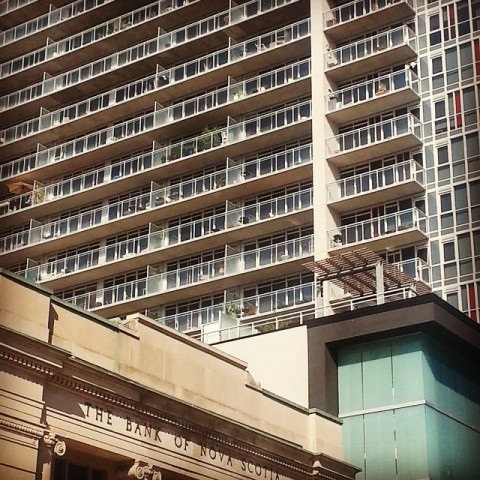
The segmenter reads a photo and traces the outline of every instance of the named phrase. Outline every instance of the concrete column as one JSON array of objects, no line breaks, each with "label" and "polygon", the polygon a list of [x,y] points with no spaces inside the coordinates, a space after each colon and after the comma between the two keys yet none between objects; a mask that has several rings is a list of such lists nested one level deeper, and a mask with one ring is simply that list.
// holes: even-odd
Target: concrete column
[{"label": "concrete column", "polygon": [[55,455],[58,456],[63,456],[66,451],[66,443],[57,438],[55,434],[47,431],[44,435],[43,439],[39,441],[39,449],[37,465],[37,474],[36,476],[37,480],[52,480],[52,463]]},{"label": "concrete column", "polygon": [[377,304],[381,304],[385,303],[384,286],[383,264],[383,260],[379,261],[378,261],[375,267],[376,286],[377,298]]}]

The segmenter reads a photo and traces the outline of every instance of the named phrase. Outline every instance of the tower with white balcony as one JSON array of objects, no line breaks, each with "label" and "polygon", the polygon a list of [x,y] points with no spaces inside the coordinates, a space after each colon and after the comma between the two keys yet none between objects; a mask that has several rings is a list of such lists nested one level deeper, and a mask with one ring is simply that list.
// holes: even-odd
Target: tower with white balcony
[{"label": "tower with white balcony", "polygon": [[303,264],[366,247],[416,279],[429,283],[433,290],[476,320],[479,302],[479,180],[478,97],[480,1],[452,1],[445,5],[425,0],[364,0],[346,3],[311,0],[168,0],[135,2],[135,8],[119,0],[57,1],[55,9],[42,0],[0,2],[0,89],[0,265],[49,288],[66,301],[112,319],[140,312],[183,332],[211,341],[265,331],[265,324],[274,318],[276,326],[314,317],[322,303],[322,289],[314,273]]}]

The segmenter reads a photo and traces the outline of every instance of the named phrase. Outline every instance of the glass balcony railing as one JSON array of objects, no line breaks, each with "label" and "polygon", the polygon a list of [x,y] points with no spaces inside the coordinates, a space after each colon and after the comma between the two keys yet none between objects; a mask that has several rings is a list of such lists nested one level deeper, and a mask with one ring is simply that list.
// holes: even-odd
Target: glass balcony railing
[{"label": "glass balcony railing", "polygon": [[[133,91],[133,97],[152,93],[170,85],[169,78],[172,71],[164,71],[153,76],[145,78],[128,85],[61,109],[53,112],[44,113],[39,117],[1,131],[0,137],[5,145],[76,120],[85,116],[103,111],[113,106],[131,100],[132,96],[125,93]],[[218,89],[206,94],[156,111],[157,117],[162,118],[165,123],[182,120],[191,116],[215,109],[219,107],[241,99],[247,96],[283,86],[287,84],[310,76],[310,58],[277,69],[242,82],[238,82],[223,88]],[[146,123],[150,114],[143,116]],[[139,117],[140,122],[143,117]]]},{"label": "glass balcony railing", "polygon": [[419,80],[417,75],[409,68],[405,68],[405,70],[395,72],[364,82],[346,87],[329,94],[326,98],[327,110],[328,113],[337,111],[343,108],[354,106],[393,92],[402,91],[409,87],[419,96]]},{"label": "glass balcony railing", "polygon": [[23,7],[29,4],[37,2],[39,0],[4,0],[0,2],[0,15],[4,15]]},{"label": "glass balcony railing", "polygon": [[[0,111],[7,110],[47,95],[58,92],[112,71],[156,55],[161,52],[205,36],[226,28],[231,24],[239,23],[252,15],[247,12],[247,3],[240,7],[245,9],[245,16],[235,14],[230,22],[225,23],[225,18],[234,15],[231,11],[222,12],[209,19],[205,19],[176,31],[160,35],[135,46],[100,59],[88,64],[53,77],[46,78],[41,82],[10,94],[0,97]],[[182,67],[189,71],[182,75],[181,68],[174,68],[174,81],[179,81],[185,77],[192,76],[207,70],[221,66],[255,53],[260,53],[265,49],[276,47],[309,35],[309,21],[308,19],[260,36],[229,48],[219,51],[191,62]],[[267,10],[259,8],[255,15],[260,15],[272,9]],[[284,0],[276,0],[274,8],[278,5],[283,6]],[[253,0],[259,4],[261,0]],[[299,0],[289,0],[290,3]]]},{"label": "glass balcony railing", "polygon": [[[154,245],[166,247],[221,231],[226,229],[230,229],[303,210],[310,207],[312,203],[312,189],[307,189],[296,193],[252,205],[247,207],[235,208],[227,202],[227,212],[176,227],[170,228],[160,233],[156,233],[152,238]],[[4,253],[31,245],[38,244],[51,239],[62,237],[112,222],[131,215],[140,213],[159,202],[158,206],[165,205],[165,200],[153,192],[119,202],[45,224],[31,220],[30,229],[0,238],[0,253]]]},{"label": "glass balcony railing", "polygon": [[240,323],[246,317],[266,314],[312,304],[314,297],[315,285],[313,281],[305,284],[276,291],[232,301],[221,304],[164,317],[153,311],[147,311],[147,315],[163,324],[182,332],[200,329],[204,325],[216,323],[220,323],[222,315],[227,315]]},{"label": "glass balcony railing", "polygon": [[[271,174],[304,162],[311,162],[310,146],[308,146],[277,154],[240,165],[233,165],[225,170],[221,171],[162,189],[156,190],[155,196],[160,206],[204,194],[222,187],[226,179],[228,185],[249,181],[259,176]],[[27,266],[24,275],[28,278],[35,281],[42,281],[51,280],[62,275],[75,272],[128,258],[146,251],[151,251],[158,247],[153,246],[149,235],[136,238],[91,250],[77,255],[68,256],[59,260],[41,263],[28,259],[31,266]],[[122,211],[122,207],[117,207],[117,212]]]},{"label": "glass balcony railing", "polygon": [[415,32],[405,25],[401,26],[367,38],[359,40],[329,51],[324,54],[324,65],[327,70],[331,69],[360,60],[387,50],[404,45],[409,45],[416,52],[416,39]]},{"label": "glass balcony railing", "polygon": [[337,135],[326,140],[326,149],[327,157],[332,157],[339,154],[357,149],[366,147],[407,135],[414,135],[420,142],[422,138],[422,123],[413,114],[409,113],[404,115],[385,120],[372,125],[360,128],[344,133]]},{"label": "glass balcony railing", "polygon": [[342,226],[328,232],[328,243],[332,249],[338,248],[347,245],[352,245],[373,240],[382,237],[399,234],[406,230],[415,229],[427,235],[427,219],[425,214],[417,208],[412,208],[389,214]]},{"label": "glass balcony railing", "polygon": [[323,13],[324,28],[330,28],[362,18],[371,13],[382,10],[390,6],[394,3],[398,3],[401,1],[408,4],[413,10],[414,6],[413,0],[355,0]]},{"label": "glass balcony railing", "polygon": [[402,162],[393,164],[388,166],[338,180],[327,185],[328,202],[335,202],[349,198],[354,198],[358,196],[376,191],[413,180],[418,182],[420,185],[424,185],[424,169],[419,163],[412,159]]},{"label": "glass balcony railing", "polygon": [[[146,115],[91,134],[60,145],[41,150],[36,153],[4,164],[0,166],[0,181],[34,169],[39,168],[99,149],[122,140],[146,133],[165,125],[164,110],[159,110]],[[270,132],[310,118],[311,112],[311,101],[307,101],[246,121],[234,124],[225,128],[219,128],[156,151],[162,163],[193,155],[201,152],[241,141],[249,137]]]},{"label": "glass balcony railing", "polygon": [[60,56],[68,54],[105,38],[113,35],[151,20],[167,13],[167,8],[171,8],[171,0],[164,0],[151,5],[147,6],[103,23],[57,42],[52,42],[46,46],[2,64],[0,68],[2,77],[6,77],[28,69],[32,67],[49,61]]},{"label": "glass balcony railing", "polygon": [[156,273],[156,269],[149,267],[147,276],[141,279],[102,289],[68,299],[75,305],[90,309],[122,302],[147,296],[157,295],[203,282],[231,276],[294,259],[303,258],[312,255],[312,235],[255,250],[229,255],[220,259],[210,261],[168,272]]},{"label": "glass balcony railing", "polygon": [[[36,181],[33,191],[9,198],[0,203],[0,217],[13,214],[20,210],[62,199],[113,181],[134,176],[142,172],[157,168],[164,164],[162,161],[164,149],[150,152],[92,171],[45,186]],[[226,169],[218,171],[214,174],[198,177],[194,180],[181,183],[174,187],[180,192],[179,199],[185,199],[197,194],[207,192],[223,185],[229,186],[239,182],[281,171],[312,160],[311,151],[311,143],[300,147],[296,147],[274,155],[260,158],[246,163],[230,161]],[[168,194],[164,197],[174,197]]]},{"label": "glass balcony railing", "polygon": [[[93,10],[108,3],[113,0],[78,0],[67,5],[52,10],[31,20],[4,31],[0,33],[0,44],[6,45],[27,37]],[[149,19],[155,18],[159,13],[163,14],[179,7],[175,0],[160,0],[107,23],[107,32],[118,24],[117,32],[122,27],[132,26]],[[81,33],[84,37],[70,43],[85,45],[90,36],[88,32],[92,32],[95,30],[89,30]],[[99,38],[101,29],[98,34],[93,33],[93,38]],[[74,40],[80,36],[69,37]],[[191,3],[199,0],[192,0],[188,3]],[[131,25],[127,24],[131,21]]]},{"label": "glass balcony railing", "polygon": [[430,265],[419,257],[417,257],[410,259],[401,261],[393,264],[397,267],[403,272],[408,275],[413,279],[422,281],[428,284],[430,283],[431,275],[431,269]]}]

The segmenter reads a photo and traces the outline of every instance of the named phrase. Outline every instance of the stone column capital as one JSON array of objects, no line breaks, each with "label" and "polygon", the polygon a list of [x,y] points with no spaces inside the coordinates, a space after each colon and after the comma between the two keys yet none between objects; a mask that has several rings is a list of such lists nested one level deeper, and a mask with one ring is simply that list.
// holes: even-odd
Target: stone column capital
[{"label": "stone column capital", "polygon": [[58,438],[56,434],[50,431],[45,431],[43,438],[44,443],[50,453],[54,453],[58,456],[63,456],[66,452],[66,442]]},{"label": "stone column capital", "polygon": [[161,472],[158,468],[153,465],[146,462],[141,461],[137,459],[128,471],[128,478],[133,478],[139,480],[161,480],[162,476]]}]

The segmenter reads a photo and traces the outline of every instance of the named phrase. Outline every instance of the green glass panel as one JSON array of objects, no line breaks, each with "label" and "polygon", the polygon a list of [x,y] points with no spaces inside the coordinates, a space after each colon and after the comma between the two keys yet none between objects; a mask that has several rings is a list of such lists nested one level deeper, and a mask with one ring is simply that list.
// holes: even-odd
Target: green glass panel
[{"label": "green glass panel", "polygon": [[368,409],[392,404],[393,400],[393,395],[392,386],[393,386],[392,375],[391,348],[389,344],[378,344],[367,346],[362,355],[363,363],[363,386],[364,408]]},{"label": "green glass panel", "polygon": [[398,478],[408,480],[433,478],[429,476],[428,466],[425,409],[423,405],[397,409],[395,413],[397,457]]},{"label": "green glass panel", "polygon": [[362,415],[354,416],[343,419],[342,434],[345,459],[348,463],[352,464],[363,470],[357,475],[355,480],[365,480],[364,449],[364,431],[363,416]]},{"label": "green glass panel", "polygon": [[357,348],[345,348],[338,351],[338,373],[339,395],[339,413],[342,414],[359,411],[363,410],[362,387],[361,349]]},{"label": "green glass panel", "polygon": [[429,478],[452,479],[466,480],[480,478],[480,457],[478,453],[480,449],[480,433],[450,417],[430,407],[426,407],[427,435],[429,470]]},{"label": "green glass panel", "polygon": [[364,415],[365,426],[365,444],[366,448],[365,473],[367,480],[379,480],[392,479],[396,478],[395,444],[394,437],[394,419],[393,412],[391,410]]},{"label": "green glass panel", "polygon": [[421,342],[419,337],[407,337],[393,343],[392,348],[393,377],[395,403],[398,404],[424,399],[423,386],[422,363],[423,355],[421,351]]}]

